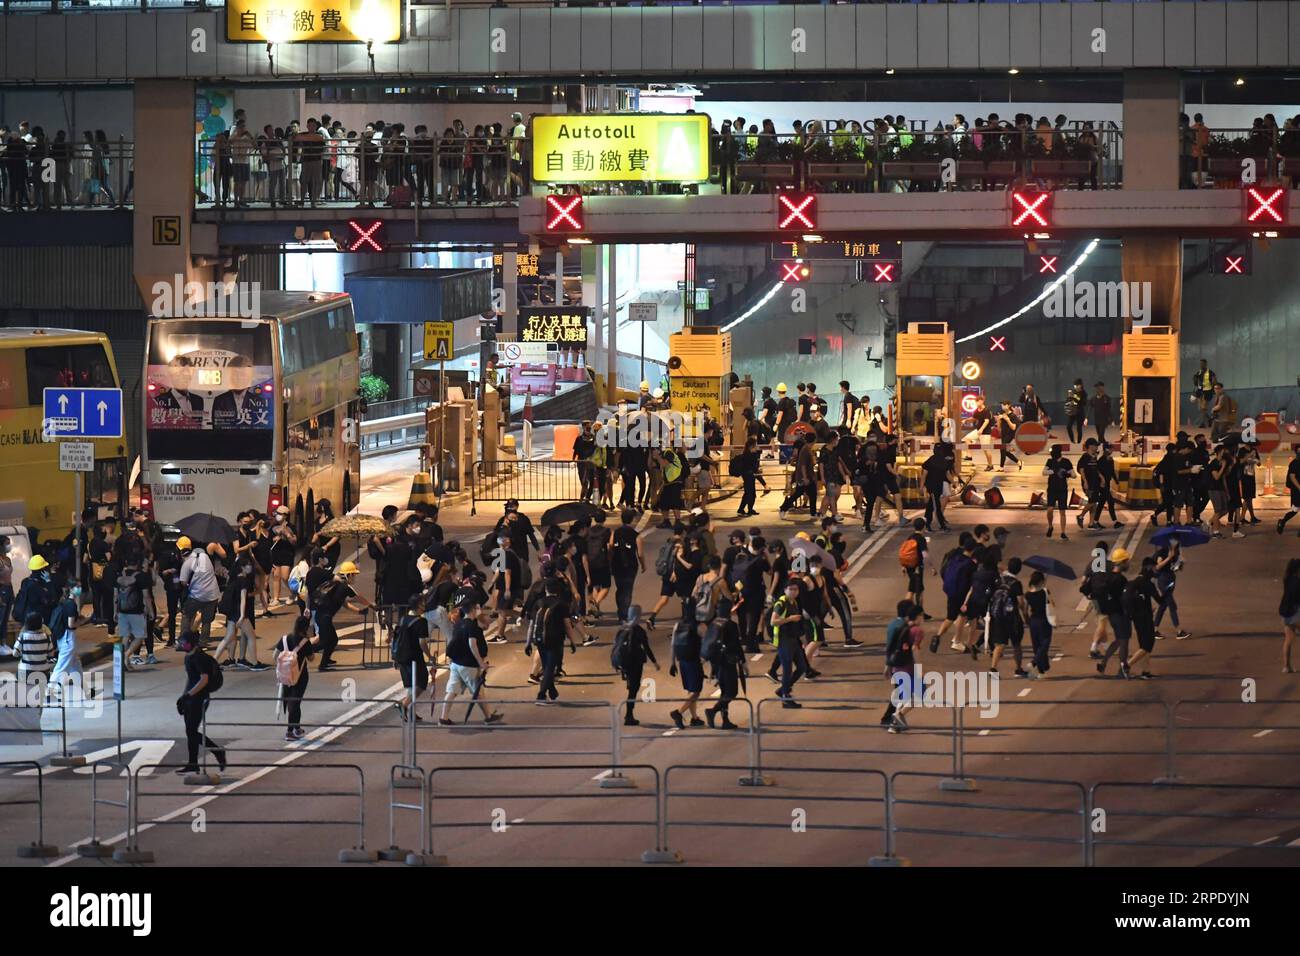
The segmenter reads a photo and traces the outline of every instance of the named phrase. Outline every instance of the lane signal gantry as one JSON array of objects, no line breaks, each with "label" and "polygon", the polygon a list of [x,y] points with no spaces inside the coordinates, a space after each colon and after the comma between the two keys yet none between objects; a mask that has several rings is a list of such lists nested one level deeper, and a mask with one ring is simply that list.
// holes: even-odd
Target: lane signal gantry
[{"label": "lane signal gantry", "polygon": [[777,228],[783,230],[815,231],[817,227],[816,222],[816,195],[811,193],[777,192]]},{"label": "lane signal gantry", "polygon": [[582,232],[585,228],[585,220],[582,195],[552,195],[546,195],[546,215],[545,232],[552,233]]},{"label": "lane signal gantry", "polygon": [[1016,228],[1045,229],[1051,228],[1051,216],[1052,194],[1051,190],[1016,190],[1011,193],[1011,226]]}]

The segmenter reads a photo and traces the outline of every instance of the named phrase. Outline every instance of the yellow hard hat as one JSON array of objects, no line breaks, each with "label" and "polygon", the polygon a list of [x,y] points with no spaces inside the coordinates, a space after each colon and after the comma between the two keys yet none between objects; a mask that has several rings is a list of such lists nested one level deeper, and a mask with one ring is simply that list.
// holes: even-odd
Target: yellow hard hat
[{"label": "yellow hard hat", "polygon": [[1118,564],[1126,562],[1130,560],[1131,556],[1129,551],[1122,547],[1117,547],[1111,551],[1110,560],[1114,563]]},{"label": "yellow hard hat", "polygon": [[48,568],[48,561],[41,555],[37,554],[30,558],[28,564],[29,571],[35,572]]},{"label": "yellow hard hat", "polygon": [[640,384],[640,391],[647,391],[650,389],[650,385],[648,381],[643,380]]},{"label": "yellow hard hat", "polygon": [[176,546],[179,551],[185,551],[191,549],[192,543],[188,536],[181,536],[177,539]]},{"label": "yellow hard hat", "polygon": [[354,575],[359,573],[359,569],[355,563],[351,561],[343,561],[336,570],[336,574],[343,577]]},{"label": "yellow hard hat", "polygon": [[786,384],[782,382],[783,383],[778,383],[776,390],[779,393],[787,393],[787,388]]}]

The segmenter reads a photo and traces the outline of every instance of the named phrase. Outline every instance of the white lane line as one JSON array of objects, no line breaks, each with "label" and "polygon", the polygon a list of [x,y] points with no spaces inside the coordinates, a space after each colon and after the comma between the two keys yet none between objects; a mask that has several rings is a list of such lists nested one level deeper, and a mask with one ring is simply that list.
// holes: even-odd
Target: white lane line
[{"label": "white lane line", "polygon": [[756,653],[752,654],[750,658],[751,662],[757,662],[763,658],[763,653]]},{"label": "white lane line", "polygon": [[983,729],[978,732],[977,736],[986,736],[990,734],[990,729]]},{"label": "white lane line", "polygon": [[[1272,842],[1278,837],[1274,836],[1253,843],[1254,846],[1262,846]],[[1300,842],[1299,840],[1287,845],[1289,846],[1293,846]]]},{"label": "white lane line", "polygon": [[896,524],[884,527],[873,533],[870,547],[856,565],[849,568],[844,575],[844,580],[846,584],[856,577],[892,537],[897,532],[904,529]]},{"label": "white lane line", "polygon": [[[326,743],[331,742],[367,720],[381,713],[390,705],[387,699],[402,691],[400,681],[376,695],[380,702],[365,702],[336,718],[332,724],[338,724],[311,747],[286,747],[284,756],[270,765],[258,769],[248,776],[236,779],[225,785],[196,787],[194,791],[204,796],[138,827],[137,834],[200,808],[216,800],[221,796],[239,789],[268,775],[275,770],[319,749]],[[47,863],[46,867],[60,867],[80,858],[74,853]],[[125,831],[100,841],[106,845],[123,841],[128,835]],[[349,721],[368,710],[372,711],[356,723],[337,723]],[[69,850],[90,842],[88,838],[69,844]]]},{"label": "white lane line", "polygon": [[641,517],[635,526],[635,530],[639,533],[646,529],[654,513],[648,510],[643,512]]},{"label": "white lane line", "polygon": [[1300,847],[1300,837],[1299,839],[1294,840],[1287,844],[1287,847]]},{"label": "white lane line", "polygon": [[1058,661],[1063,659],[1064,655],[1063,653],[1059,653],[1054,655],[1052,659],[1054,661]]},{"label": "white lane line", "polygon": [[612,772],[611,770],[606,770],[599,773],[591,778],[593,781],[597,781],[602,780],[610,776]]},{"label": "white lane line", "polygon": [[1030,694],[1032,688],[1023,688],[1018,692],[1017,696],[1022,698]]},{"label": "white lane line", "polygon": [[711,694],[711,698],[721,698],[721,688],[719,687]]},{"label": "white lane line", "polygon": [[1252,735],[1255,738],[1261,738],[1266,736],[1272,733],[1274,731],[1271,729],[1264,729]]},{"label": "white lane line", "polygon": [[675,728],[664,732],[661,736],[665,737],[669,737],[674,735],[678,732]]}]

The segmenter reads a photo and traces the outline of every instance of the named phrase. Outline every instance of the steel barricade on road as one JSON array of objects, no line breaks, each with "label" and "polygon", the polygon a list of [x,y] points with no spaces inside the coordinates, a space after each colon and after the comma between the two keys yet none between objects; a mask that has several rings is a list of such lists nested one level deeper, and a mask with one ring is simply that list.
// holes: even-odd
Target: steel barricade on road
[{"label": "steel barricade on road", "polygon": [[[781,831],[793,834],[822,831],[838,834],[849,832],[882,833],[882,852],[870,858],[872,865],[892,865],[896,862],[888,816],[891,811],[888,798],[889,780],[885,773],[876,769],[775,767],[770,769],[784,774],[783,782],[797,776],[800,784],[808,785],[811,778],[819,776],[838,778],[853,776],[879,781],[879,796],[834,791],[823,793],[808,788],[792,794],[784,783],[767,790],[739,795],[732,789],[672,791],[672,779],[687,772],[714,773],[744,771],[746,767],[708,764],[669,766],[664,773],[661,845],[673,856],[672,862],[682,862],[687,856],[670,840],[670,830],[691,828],[720,830],[739,827],[749,830]],[[707,801],[727,800],[725,815],[701,819],[673,819],[672,805],[686,800]],[[838,822],[833,809],[847,805],[857,810],[863,806],[880,805],[880,823]],[[790,809],[787,817],[755,820],[744,816],[742,808],[752,800],[761,807],[788,804]],[[824,856],[818,856],[818,865],[836,865],[824,863]],[[761,848],[764,852],[772,847],[766,840]],[[825,805],[811,813],[808,806]],[[823,822],[822,812],[830,818],[830,822]]]},{"label": "steel barricade on road", "polygon": [[[1019,758],[1040,756],[1047,757],[1113,758],[1118,757],[1164,758],[1166,777],[1173,776],[1173,755],[1170,736],[1171,710],[1167,703],[1157,700],[1144,701],[1089,699],[1039,700],[1023,698],[998,701],[998,708],[1062,707],[1065,713],[1077,713],[1078,708],[1092,705],[1127,708],[1144,708],[1161,712],[1159,718],[1141,722],[1137,718],[1119,725],[1108,718],[1104,723],[1070,723],[1000,722],[998,714],[987,718],[979,717],[973,726],[967,726],[970,719],[964,712],[959,716],[957,742],[960,766],[964,768],[967,758],[1013,756]],[[1157,745],[1144,749],[1113,749],[1097,747],[1062,749],[1057,745],[1056,735],[1074,733],[1089,735],[1094,740],[1111,741],[1120,732],[1160,734]],[[1031,743],[1036,733],[1042,731],[1052,733],[1051,745],[1046,749],[992,749],[980,746],[980,742],[1003,732],[1028,732]]]},{"label": "steel barricade on road", "polygon": [[[90,794],[90,820],[91,836],[76,846],[77,856],[96,859],[111,858],[116,862],[127,863],[143,863],[154,862],[151,851],[140,851],[134,838],[135,814],[133,775],[126,763],[115,760],[96,761],[91,767]],[[125,845],[114,849],[107,843],[99,840],[99,827],[98,812],[101,806],[124,810],[125,824]],[[125,794],[121,801],[99,796],[100,767],[122,770],[125,777]]]},{"label": "steel barricade on road", "polygon": [[[1165,776],[1160,782],[1180,780],[1179,770],[1187,771],[1188,758],[1211,758],[1221,766],[1230,765],[1224,758],[1285,758],[1293,761],[1300,756],[1300,746],[1268,747],[1269,738],[1276,740],[1287,732],[1300,731],[1300,723],[1287,723],[1260,717],[1261,713],[1272,707],[1294,708],[1300,701],[1280,700],[1245,702],[1239,698],[1215,698],[1204,700],[1180,700],[1172,704],[1168,729],[1169,765]],[[1229,735],[1236,738],[1230,746],[1194,748],[1188,738],[1198,734]],[[1210,712],[1239,718],[1237,722],[1215,720],[1209,723],[1201,723],[1198,718]],[[1205,779],[1198,772],[1197,779]]]},{"label": "steel barricade on road", "polygon": [[[540,785],[539,775],[585,773],[595,770],[605,773],[609,768],[602,764],[578,764],[574,765],[438,767],[429,772],[427,785],[429,826],[427,850],[420,858],[407,860],[413,863],[447,864],[448,856],[437,851],[437,830],[479,830],[499,835],[516,828],[581,828],[588,831],[594,828],[619,830],[633,828],[653,830],[654,846],[640,854],[641,861],[646,863],[673,862],[662,842],[662,797],[660,773],[656,767],[646,764],[622,765],[622,771],[649,779],[631,788],[588,790],[571,786],[564,790],[545,791]],[[543,805],[579,801],[589,804],[593,801],[620,801],[605,806],[625,806],[624,801],[652,802],[653,814],[647,819],[607,818],[593,814],[581,819],[531,819],[506,810],[506,801],[541,801]],[[489,774],[529,774],[527,788],[519,792],[502,792],[496,788],[470,792],[438,792],[437,780],[466,774],[473,781],[485,781]],[[487,810],[470,819],[453,818],[448,804],[479,800]],[[508,863],[518,864],[524,851],[516,846],[511,848]],[[530,859],[529,862],[545,863],[554,861],[554,855],[549,850],[546,859]]]},{"label": "steel barricade on road", "polygon": [[[677,733],[675,728],[668,731],[629,733],[623,730],[622,714],[629,703],[636,705],[682,703],[690,698],[655,698],[652,702],[639,699],[631,701],[624,700],[616,703],[613,717],[614,741],[614,753],[616,765],[622,761],[622,746],[624,740],[663,740]],[[739,697],[729,702],[730,707],[741,703],[748,711],[747,732],[743,734],[749,759],[749,767],[746,775],[738,780],[742,786],[765,786],[759,767],[759,730],[754,703],[747,698]],[[730,730],[707,728],[692,728],[689,734],[680,739],[695,739],[718,738],[741,739],[741,730]]]},{"label": "steel barricade on road", "polygon": [[[256,778],[238,779],[213,790],[207,797],[226,799],[235,798],[273,800],[286,798],[299,799],[344,798],[356,801],[356,816],[333,819],[299,819],[287,815],[258,819],[212,819],[210,814],[205,814],[203,832],[210,826],[331,827],[355,828],[357,843],[338,852],[337,858],[340,863],[373,862],[379,857],[365,847],[365,783],[363,770],[359,765],[339,763],[294,763],[287,760],[271,763],[229,763],[226,768],[281,771],[338,772],[356,776],[356,789],[325,790],[313,788],[302,790],[277,790],[270,792],[257,792],[242,786]],[[145,799],[174,798],[194,799],[194,792],[180,788],[141,792],[141,770],[169,770],[185,766],[181,764],[161,764],[156,768],[139,768],[129,777],[132,790],[127,850],[149,857],[131,862],[153,862],[153,851],[140,849],[139,840],[142,831],[161,826],[174,826],[185,828],[179,832],[192,831],[194,819],[178,810],[172,810],[140,826],[141,804]],[[144,779],[161,779],[148,774]]]},{"label": "steel barricade on road", "polygon": [[[975,786],[967,793],[976,794],[982,784],[1012,784],[1018,792],[1026,787],[1053,788],[1066,791],[1056,806],[1047,805],[1049,800],[1023,805],[986,801],[972,802],[978,798],[957,793],[946,798],[912,797],[900,792],[900,782],[912,778],[926,780],[941,778],[942,774],[913,771],[897,771],[891,774],[888,796],[891,803],[890,822],[893,833],[893,846],[897,847],[899,834],[939,837],[949,842],[951,838],[991,841],[1017,841],[1022,844],[1078,847],[1082,866],[1088,863],[1088,794],[1083,784],[1073,781],[977,774],[968,777]],[[975,830],[941,826],[957,814],[975,812],[997,815],[1010,813],[1017,814],[1015,831],[1003,827]],[[939,819],[925,826],[900,824],[899,807],[927,807],[936,810]],[[1062,819],[1074,819],[1073,835],[1041,830]],[[1026,861],[1009,858],[1007,864],[1032,864],[1037,859]],[[1027,825],[1027,820],[1034,820],[1034,826]]]},{"label": "steel barricade on road", "polygon": [[[34,773],[36,780],[36,799],[12,799],[0,800],[0,807],[36,806],[36,838],[28,844],[19,845],[15,851],[18,858],[31,859],[43,859],[58,856],[58,847],[44,842],[44,770],[38,761],[1,761],[0,766],[0,773],[20,767],[24,773]],[[15,773],[4,774],[12,781],[16,779]]]},{"label": "steel barricade on road", "polygon": [[[1248,855],[1236,865],[1251,865],[1257,861],[1250,856],[1257,853],[1265,864],[1295,863],[1300,857],[1299,841],[1289,840],[1300,821],[1300,812],[1271,812],[1260,806],[1265,795],[1273,794],[1277,803],[1290,808],[1300,805],[1300,786],[1287,784],[1147,783],[1104,781],[1093,785],[1088,792],[1090,826],[1089,865],[1096,866],[1097,848],[1130,848],[1140,851],[1115,861],[1113,865],[1160,865],[1185,866],[1224,861],[1219,853],[1206,858],[1202,851],[1232,851]],[[1194,827],[1199,821],[1212,838],[1185,840],[1165,837],[1160,830],[1189,824]],[[1151,849],[1188,852],[1188,858],[1151,860]],[[1228,825],[1239,824],[1240,839],[1221,838]],[[1236,809],[1224,807],[1225,799],[1234,795],[1240,798]],[[1138,795],[1137,806],[1123,800],[1123,794]],[[1144,830],[1131,832],[1123,825],[1133,821]],[[1292,854],[1277,854],[1277,850],[1291,850]],[[1215,809],[1206,809],[1212,800]]]},{"label": "steel barricade on road", "polygon": [[814,723],[807,718],[825,708],[819,705],[831,705],[840,710],[884,708],[890,701],[889,697],[871,698],[799,698],[802,708],[796,712],[803,720],[778,722],[765,719],[763,712],[783,702],[781,698],[761,699],[756,708],[758,727],[757,752],[755,758],[755,776],[762,778],[764,773],[763,757],[772,754],[806,754],[842,756],[856,754],[867,756],[941,758],[951,760],[952,774],[946,778],[944,789],[958,789],[958,783],[964,779],[959,740],[960,708],[919,707],[906,711],[909,717],[928,711],[946,711],[943,728],[915,728],[898,735],[898,739],[920,736],[947,736],[948,746],[941,750],[884,749],[873,747],[775,747],[768,741],[768,734],[774,731],[785,733],[806,729],[829,728],[885,734],[886,730],[877,719],[853,723]]},{"label": "steel barricade on road", "polygon": [[577,462],[539,459],[527,461],[504,460],[492,462],[476,460],[473,464],[470,484],[471,496],[471,515],[476,514],[476,506],[479,501],[502,502],[512,499],[520,501],[547,501],[566,502],[579,500],[582,492],[582,483]]}]

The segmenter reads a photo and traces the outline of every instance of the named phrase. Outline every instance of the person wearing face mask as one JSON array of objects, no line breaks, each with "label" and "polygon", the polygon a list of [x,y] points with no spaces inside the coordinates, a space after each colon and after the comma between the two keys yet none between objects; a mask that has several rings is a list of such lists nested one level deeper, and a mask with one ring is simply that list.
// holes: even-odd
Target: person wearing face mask
[{"label": "person wearing face mask", "polygon": [[274,585],[272,606],[294,604],[293,598],[289,594],[288,581],[290,572],[293,565],[298,538],[288,519],[289,515],[289,508],[281,504],[276,510],[275,522],[269,531],[271,539],[270,555]]},{"label": "person wearing face mask", "polygon": [[76,628],[86,620],[80,616],[81,587],[75,586],[64,590],[62,597],[53,610],[50,623],[51,636],[57,649],[57,660],[49,678],[49,687],[58,686],[62,692],[79,687],[90,697],[94,696],[94,688],[84,689],[84,678],[80,658],[76,645]]},{"label": "person wearing face mask", "polygon": [[13,605],[13,615],[16,620],[25,621],[32,613],[39,614],[43,622],[48,623],[57,599],[57,591],[52,581],[48,562],[44,556],[37,554],[28,561],[29,577],[23,581]]}]

